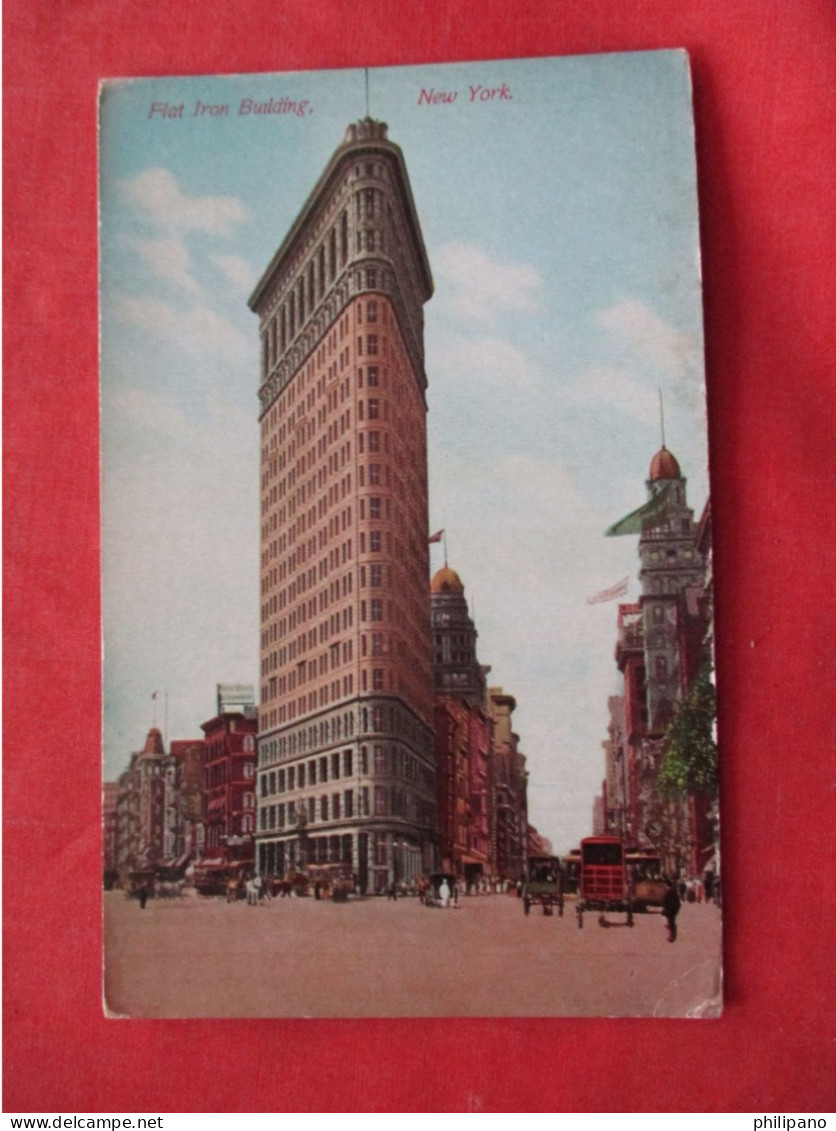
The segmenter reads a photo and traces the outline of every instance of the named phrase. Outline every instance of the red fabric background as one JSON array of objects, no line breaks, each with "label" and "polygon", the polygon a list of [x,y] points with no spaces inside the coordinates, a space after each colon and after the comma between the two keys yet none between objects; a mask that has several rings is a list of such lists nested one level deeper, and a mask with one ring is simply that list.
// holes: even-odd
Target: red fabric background
[{"label": "red fabric background", "polygon": [[[834,189],[836,10],[827,0],[560,0],[425,0],[421,7],[378,0],[251,0],[246,5],[220,0],[6,0],[6,284],[5,1111],[404,1111],[831,1110],[834,1106],[833,978],[834,502]],[[96,83],[103,76],[261,71],[639,49],[687,46],[693,61],[698,142],[714,512],[718,665],[723,773],[727,1012],[718,1022],[561,1020],[107,1022],[100,1008],[99,628],[97,410]]]}]

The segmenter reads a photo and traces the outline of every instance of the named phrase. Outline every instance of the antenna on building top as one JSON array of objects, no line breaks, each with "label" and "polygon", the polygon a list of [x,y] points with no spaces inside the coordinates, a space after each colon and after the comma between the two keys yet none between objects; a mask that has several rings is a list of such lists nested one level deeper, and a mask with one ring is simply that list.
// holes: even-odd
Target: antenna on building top
[{"label": "antenna on building top", "polygon": [[369,98],[369,68],[365,67],[365,90],[366,112],[366,117],[370,117]]},{"label": "antenna on building top", "polygon": [[661,388],[657,391],[659,392],[660,414],[661,425],[662,447],[665,448],[665,433],[664,410]]}]

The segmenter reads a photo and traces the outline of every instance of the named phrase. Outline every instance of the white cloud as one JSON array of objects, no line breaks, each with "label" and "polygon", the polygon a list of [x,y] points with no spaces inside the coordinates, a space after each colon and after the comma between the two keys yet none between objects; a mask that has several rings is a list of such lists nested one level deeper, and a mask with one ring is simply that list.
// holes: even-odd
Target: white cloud
[{"label": "white cloud", "polygon": [[257,274],[249,263],[242,257],[235,255],[211,254],[209,258],[223,273],[229,282],[243,290],[250,291],[257,281]]},{"label": "white cloud", "polygon": [[116,315],[123,321],[153,336],[174,344],[190,356],[218,355],[224,361],[237,365],[249,360],[251,344],[246,335],[228,319],[205,306],[196,306],[188,310],[180,311],[152,296],[116,295],[114,306]]},{"label": "white cloud", "polygon": [[248,682],[257,677],[258,587],[258,456],[256,415],[208,400],[197,414],[152,390],[114,384],[108,388],[103,433],[103,579],[108,773],[112,775],[122,769],[129,751],[140,747],[150,723],[150,692],[168,692],[168,731],[173,738],[199,735],[199,721],[212,716],[214,684],[224,680]]},{"label": "white cloud", "polygon": [[246,210],[239,199],[227,196],[188,196],[183,193],[177,179],[169,170],[162,168],[151,168],[118,183],[119,190],[126,201],[158,226],[166,230],[185,231],[195,230],[227,237],[233,236],[235,226],[246,219]]},{"label": "white cloud", "polygon": [[657,408],[655,392],[624,370],[615,367],[597,366],[589,369],[564,392],[568,403],[587,405],[597,408],[604,406],[615,410],[620,414],[630,416],[643,425],[652,420]]},{"label": "white cloud", "polygon": [[443,288],[449,288],[449,306],[458,314],[480,321],[488,321],[504,312],[534,312],[538,305],[538,293],[544,283],[537,269],[527,264],[507,264],[494,259],[484,250],[476,246],[453,242],[440,247],[432,256],[433,272]]},{"label": "white cloud", "polygon": [[523,351],[505,339],[490,336],[476,339],[469,339],[459,335],[451,335],[438,342],[433,349],[431,366],[434,375],[440,382],[442,378],[460,391],[462,378],[474,386],[474,392],[488,384],[515,389],[530,388],[538,382],[539,375],[535,366]]},{"label": "white cloud", "polygon": [[635,352],[672,377],[690,377],[700,372],[699,359],[699,344],[694,337],[684,333],[658,315],[650,306],[636,298],[627,298],[598,313],[597,320],[609,332],[625,340]]},{"label": "white cloud", "polygon": [[141,239],[129,236],[124,237],[124,245],[136,255],[155,276],[190,294],[199,294],[201,288],[190,272],[190,260],[188,251],[181,237],[169,234],[155,239]]}]

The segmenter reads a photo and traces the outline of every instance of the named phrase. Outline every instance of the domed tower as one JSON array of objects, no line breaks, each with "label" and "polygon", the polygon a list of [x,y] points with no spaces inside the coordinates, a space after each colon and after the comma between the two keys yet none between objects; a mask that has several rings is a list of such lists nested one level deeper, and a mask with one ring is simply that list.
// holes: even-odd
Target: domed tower
[{"label": "domed tower", "polygon": [[481,706],[485,696],[485,677],[476,655],[477,632],[470,616],[460,575],[446,564],[434,575],[431,582],[431,614],[433,638],[433,670],[436,695],[458,697],[476,706]]},{"label": "domed tower", "polygon": [[639,541],[641,598],[649,731],[660,734],[669,722],[683,685],[682,659],[684,624],[687,614],[686,591],[702,584],[704,569],[702,558],[697,548],[693,512],[687,505],[686,484],[676,457],[663,445],[652,458],[647,483],[649,501],[659,500],[652,519],[644,524]]},{"label": "domed tower", "polygon": [[152,727],[149,731],[143,749],[142,754],[160,757],[164,756],[165,752],[162,735],[161,731],[156,727]]}]

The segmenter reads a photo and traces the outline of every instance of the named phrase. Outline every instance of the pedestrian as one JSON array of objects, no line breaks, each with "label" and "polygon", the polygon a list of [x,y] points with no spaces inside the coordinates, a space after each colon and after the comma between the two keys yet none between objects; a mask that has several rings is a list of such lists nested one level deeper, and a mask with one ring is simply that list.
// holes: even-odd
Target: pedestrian
[{"label": "pedestrian", "polygon": [[444,878],[441,882],[439,890],[439,898],[442,907],[448,907],[451,893],[447,880]]},{"label": "pedestrian", "polygon": [[147,886],[144,883],[140,888],[138,893],[140,906],[141,909],[145,909],[149,894]]},{"label": "pedestrian", "polygon": [[668,885],[663,899],[662,910],[668,925],[668,942],[675,942],[677,937],[677,930],[676,919],[681,907],[681,903],[677,885],[675,881],[671,881]]}]

